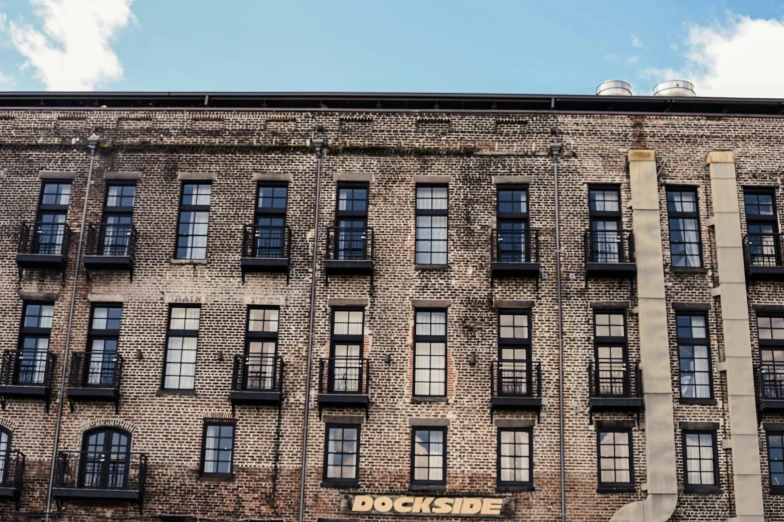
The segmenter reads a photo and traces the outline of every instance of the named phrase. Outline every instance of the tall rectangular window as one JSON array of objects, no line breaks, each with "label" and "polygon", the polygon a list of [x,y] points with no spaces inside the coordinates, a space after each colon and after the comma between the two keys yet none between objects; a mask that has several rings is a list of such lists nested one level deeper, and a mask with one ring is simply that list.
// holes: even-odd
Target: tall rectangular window
[{"label": "tall rectangular window", "polygon": [[599,467],[599,487],[616,488],[628,487],[633,484],[632,447],[631,430],[623,430],[603,431],[598,431]]},{"label": "tall rectangular window", "polygon": [[288,184],[284,182],[263,182],[258,185],[255,222],[256,228],[254,248],[254,257],[265,258],[283,258],[285,245]]},{"label": "tall rectangular window", "polygon": [[784,491],[784,433],[778,432],[767,432],[768,454],[768,458],[770,481],[770,485],[772,489],[776,489],[780,492]]},{"label": "tall rectangular window", "polygon": [[528,428],[505,429],[498,429],[497,450],[497,485],[502,487],[529,486],[533,484],[532,463],[532,430]]},{"label": "tall rectangular window", "polygon": [[125,183],[110,183],[107,187],[106,197],[103,214],[103,227],[101,231],[101,251],[102,255],[124,256],[129,254],[128,250],[130,239],[136,191],[136,187],[134,183],[123,182]]},{"label": "tall rectangular window", "polygon": [[228,477],[232,475],[233,469],[233,455],[235,426],[233,422],[210,422],[204,424],[201,474],[204,476],[219,476]]},{"label": "tall rectangular window", "polygon": [[780,244],[780,238],[778,234],[778,220],[775,202],[775,192],[770,189],[745,189],[744,194],[745,211],[747,227],[749,256],[751,264],[758,266],[779,266],[782,262]]},{"label": "tall rectangular window", "polygon": [[177,239],[176,259],[192,259],[197,260],[206,259],[206,252],[212,184],[202,182],[200,183],[183,183]]},{"label": "tall rectangular window", "polygon": [[591,261],[599,263],[620,263],[622,253],[620,193],[618,186],[602,186],[600,187],[590,187],[589,193],[590,232],[591,240]]},{"label": "tall rectangular window", "polygon": [[711,367],[707,320],[706,314],[678,314],[676,318],[677,330],[677,338],[679,357],[681,400],[696,399],[713,399]]},{"label": "tall rectangular window", "polygon": [[26,385],[44,385],[48,361],[49,345],[53,319],[54,303],[26,302],[24,306],[23,319],[20,333],[17,363],[14,367],[14,374],[13,379],[15,384]]},{"label": "tall rectangular window", "polygon": [[361,393],[363,389],[363,374],[362,370],[364,335],[364,308],[334,308],[332,312],[332,328],[330,350],[331,366],[329,390],[334,393]]},{"label": "tall rectangular window", "polygon": [[718,467],[718,457],[716,447],[716,431],[683,431],[684,484],[687,491],[713,490],[717,489],[719,484]]},{"label": "tall rectangular window", "polygon": [[117,364],[118,348],[122,310],[121,305],[98,304],[93,306],[88,334],[88,341],[86,362],[87,366],[83,372],[84,380],[83,385],[99,387],[111,387],[115,385],[115,375]]},{"label": "tall rectangular window", "polygon": [[702,253],[697,194],[696,189],[667,190],[667,197],[671,259],[672,267],[702,267]]},{"label": "tall rectangular window", "polygon": [[194,390],[196,354],[200,316],[200,308],[195,306],[172,306],[170,309],[165,360],[164,381],[163,388],[174,390]]},{"label": "tall rectangular window", "polygon": [[419,265],[447,265],[448,258],[448,185],[416,185],[416,230],[415,263]]},{"label": "tall rectangular window", "polygon": [[498,332],[499,372],[498,379],[500,386],[499,392],[503,395],[528,395],[531,391],[531,370],[530,351],[531,347],[530,324],[530,310],[507,310],[499,311],[498,318]]},{"label": "tall rectangular window", "polygon": [[33,253],[52,255],[62,254],[63,248],[68,207],[70,202],[71,192],[71,182],[57,182],[49,181],[43,183],[37,216],[37,222],[33,247]]},{"label": "tall rectangular window", "polygon": [[776,315],[757,315],[757,326],[761,366],[760,369],[763,398],[784,398],[784,316]]},{"label": "tall rectangular window", "polygon": [[497,198],[497,254],[499,262],[531,262],[531,239],[529,229],[529,209],[528,190],[527,186],[518,186],[504,185],[498,187]]},{"label": "tall rectangular window", "polygon": [[415,344],[414,371],[414,396],[446,396],[447,330],[446,326],[447,314],[446,310],[420,309],[415,311],[415,331],[414,340]]},{"label": "tall rectangular window", "polygon": [[247,362],[243,365],[245,388],[249,390],[274,390],[276,386],[276,363],[278,336],[279,312],[278,307],[250,307],[248,311],[245,354]]},{"label": "tall rectangular window", "polygon": [[593,386],[597,395],[602,396],[629,396],[629,382],[626,323],[626,314],[622,311],[596,310],[594,314],[594,338],[596,367]]},{"label": "tall rectangular window", "polygon": [[412,433],[411,485],[446,485],[446,428],[413,428]]},{"label": "tall rectangular window", "polygon": [[323,479],[328,485],[343,485],[347,486],[355,484],[358,480],[359,460],[359,447],[360,425],[334,424],[327,424],[326,429],[325,452],[325,459]]},{"label": "tall rectangular window", "polygon": [[339,183],[338,188],[338,193],[335,226],[336,231],[335,246],[336,258],[340,260],[363,260],[367,258],[367,245],[368,183]]}]

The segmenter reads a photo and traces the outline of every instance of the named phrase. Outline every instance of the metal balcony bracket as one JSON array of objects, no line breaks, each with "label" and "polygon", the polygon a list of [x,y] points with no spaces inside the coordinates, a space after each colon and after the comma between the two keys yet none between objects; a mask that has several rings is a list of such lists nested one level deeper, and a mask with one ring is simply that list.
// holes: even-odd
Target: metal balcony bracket
[{"label": "metal balcony bracket", "polygon": [[6,409],[7,404],[7,400],[5,396],[0,396],[0,406],[2,406],[2,410],[5,411]]},{"label": "metal balcony bracket", "polygon": [[58,513],[62,512],[65,506],[65,501],[59,498],[55,498],[56,508],[56,509]]},{"label": "metal balcony bracket", "polygon": [[70,411],[72,413],[74,413],[74,402],[73,398],[69,397],[68,399],[69,403]]}]

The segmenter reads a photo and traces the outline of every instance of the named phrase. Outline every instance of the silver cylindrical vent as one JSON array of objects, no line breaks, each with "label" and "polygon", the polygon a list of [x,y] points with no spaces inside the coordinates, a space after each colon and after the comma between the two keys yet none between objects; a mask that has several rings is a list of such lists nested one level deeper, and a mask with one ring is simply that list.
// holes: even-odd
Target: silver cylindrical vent
[{"label": "silver cylindrical vent", "polygon": [[603,96],[632,96],[632,89],[630,84],[619,80],[608,80],[599,85],[596,90],[596,95]]},{"label": "silver cylindrical vent", "polygon": [[666,81],[661,83],[654,87],[653,94],[654,96],[677,97],[692,97],[696,96],[694,84],[688,81],[682,80],[675,80],[671,81]]}]

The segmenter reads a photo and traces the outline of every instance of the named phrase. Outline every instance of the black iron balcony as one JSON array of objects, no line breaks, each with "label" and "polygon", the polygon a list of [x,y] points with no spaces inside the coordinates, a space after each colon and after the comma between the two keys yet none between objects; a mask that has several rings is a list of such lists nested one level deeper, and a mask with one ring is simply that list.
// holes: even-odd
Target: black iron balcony
[{"label": "black iron balcony", "polygon": [[369,360],[359,357],[335,357],[321,359],[319,366],[319,391],[318,400],[320,411],[324,406],[345,407],[359,407],[366,409],[366,416],[369,403],[369,385],[370,379]]},{"label": "black iron balcony", "polygon": [[4,469],[0,470],[0,499],[10,499],[14,501],[18,510],[20,506],[21,492],[23,485],[25,465],[25,454],[17,450],[10,450],[6,456]]},{"label": "black iron balcony", "polygon": [[492,361],[490,370],[491,394],[490,402],[491,412],[498,409],[517,410],[531,410],[539,412],[542,406],[541,363],[528,361]]},{"label": "black iron balcony", "polygon": [[279,356],[249,355],[236,355],[234,359],[230,399],[233,407],[237,404],[273,405],[281,405],[283,397],[284,360]]},{"label": "black iron balcony", "polygon": [[17,257],[17,264],[21,278],[23,269],[32,269],[51,270],[60,272],[64,275],[72,232],[66,223],[35,222],[23,222],[20,227]]},{"label": "black iron balcony", "polygon": [[246,225],[243,230],[243,239],[241,265],[243,283],[247,272],[261,272],[286,273],[288,282],[291,254],[291,229],[287,226]]},{"label": "black iron balcony", "polygon": [[784,280],[784,265],[781,247],[781,234],[747,234],[743,239],[744,261],[748,280]]},{"label": "black iron balcony", "polygon": [[636,273],[636,268],[634,246],[634,237],[632,232],[627,230],[587,230],[584,235],[584,249],[586,276],[617,278],[623,278],[634,277]]},{"label": "black iron balcony", "polygon": [[94,270],[125,270],[129,272],[132,281],[133,275],[138,234],[133,224],[98,223],[89,223],[87,229],[87,238],[84,263],[87,273]]},{"label": "black iron balcony", "polygon": [[643,405],[642,399],[641,372],[637,363],[632,365],[621,361],[608,361],[595,364],[591,363],[588,367],[589,401],[589,410],[592,416],[594,411],[626,411],[639,412]]},{"label": "black iron balcony", "polygon": [[539,230],[535,229],[517,230],[502,230],[492,229],[491,234],[490,246],[491,254],[491,278],[506,277],[538,277],[540,271],[539,252]]},{"label": "black iron balcony", "polygon": [[67,385],[66,394],[73,410],[74,401],[82,400],[87,401],[114,401],[116,414],[119,409],[120,389],[123,370],[123,359],[120,354],[95,352],[72,353]]},{"label": "black iron balcony", "polygon": [[143,506],[147,469],[147,455],[140,453],[109,453],[85,451],[59,451],[55,463],[54,481],[52,494],[58,503],[69,499],[94,500],[121,500],[137,502],[141,511]]},{"label": "black iron balcony", "polygon": [[776,365],[765,365],[755,371],[759,409],[761,413],[767,412],[774,413],[784,413],[784,368]]},{"label": "black iron balcony", "polygon": [[372,227],[354,228],[328,227],[327,236],[325,264],[325,270],[328,275],[372,275],[374,268],[374,233]]},{"label": "black iron balcony", "polygon": [[7,398],[17,398],[38,399],[44,401],[48,413],[50,403],[56,356],[52,353],[44,351],[14,350],[5,350],[3,354],[0,366],[0,404],[5,411]]}]

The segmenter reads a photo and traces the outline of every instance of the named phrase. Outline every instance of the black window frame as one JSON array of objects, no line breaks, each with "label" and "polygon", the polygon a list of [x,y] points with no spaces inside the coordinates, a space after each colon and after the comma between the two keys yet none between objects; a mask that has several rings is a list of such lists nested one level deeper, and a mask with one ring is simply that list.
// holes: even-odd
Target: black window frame
[{"label": "black window frame", "polygon": [[[532,427],[499,427],[497,431],[496,444],[496,491],[501,492],[524,491],[534,491],[534,440]],[[502,451],[502,433],[511,431],[511,433],[524,432],[528,434],[528,462],[529,480],[525,481],[504,481],[502,478],[502,469],[501,465]],[[512,470],[518,470],[514,466]]]},{"label": "black window frame", "polygon": [[[279,338],[281,311],[279,306],[267,305],[247,305],[246,311],[244,356],[246,361],[242,369],[244,382],[248,390],[273,391],[277,388],[278,383],[277,364],[277,358],[279,346]],[[278,312],[278,326],[276,331],[256,330],[251,330],[251,313],[256,310],[266,311],[273,310]],[[253,356],[250,351],[253,342],[268,343],[274,343],[274,350],[271,356],[263,355],[263,345],[262,348],[262,355],[258,355],[258,364],[251,360]],[[250,387],[251,378],[258,379],[259,385],[255,387]],[[267,387],[262,384],[269,378],[271,386]],[[251,375],[252,368],[256,370],[256,376]],[[264,360],[271,358],[271,361]]]},{"label": "black window frame", "polygon": [[[13,383],[37,386],[44,386],[46,378],[47,365],[49,364],[49,355],[52,351],[51,346],[51,334],[53,329],[55,316],[55,302],[43,300],[24,300],[22,304],[22,312],[19,326],[17,345],[17,354],[19,357],[14,365]],[[22,369],[20,361],[22,352],[24,352],[24,339],[28,337],[37,339],[42,338],[47,338],[47,349],[44,355],[44,366],[41,384],[30,380],[30,382],[20,382],[20,375]],[[52,306],[52,327],[48,328],[34,327],[26,327],[25,322],[28,306]],[[37,366],[35,364],[38,360],[37,350],[35,350],[37,358],[31,370],[33,379],[38,372]]]},{"label": "black window frame", "polygon": [[[368,228],[370,193],[370,182],[352,181],[341,181],[336,185],[334,230],[336,234],[334,248],[335,259],[358,260],[363,260],[367,257],[368,249]],[[355,190],[358,189],[365,189],[365,211],[349,210],[340,210],[340,195],[342,190]],[[363,222],[360,228],[353,227],[341,227],[341,221]],[[361,244],[361,250],[358,256],[356,248],[357,244]],[[350,248],[344,248],[347,243]],[[350,201],[356,201],[355,197]]]},{"label": "black window frame", "polygon": [[[128,251],[135,204],[137,196],[137,185],[136,181],[119,180],[115,181],[111,180],[106,182],[101,222],[103,226],[100,231],[100,237],[99,252],[103,255],[129,255]],[[134,205],[130,206],[109,206],[110,190],[114,187],[134,187]],[[126,217],[130,219],[130,224],[115,223],[109,224],[108,219],[112,217],[122,218]],[[125,247],[118,251],[117,247]]]},{"label": "black window frame", "polygon": [[[361,447],[361,424],[344,423],[334,422],[328,422],[325,425],[324,450],[323,461],[322,482],[321,487],[342,488],[349,488],[358,487],[359,483],[359,479]],[[333,429],[357,429],[357,434],[355,460],[354,472],[356,478],[350,479],[329,477],[329,452],[330,432]],[[341,452],[342,456],[347,453]],[[340,440],[345,441],[345,439]]]},{"label": "black window frame", "polygon": [[[709,494],[714,494],[721,493],[720,473],[719,464],[717,430],[699,430],[685,429],[681,431],[682,454],[682,465],[684,493]],[[687,435],[702,435],[705,434],[712,436],[712,447],[714,484],[707,485],[699,484],[692,484],[688,482],[687,447]]]},{"label": "black window frame", "polygon": [[[449,361],[449,346],[448,342],[449,326],[449,319],[448,308],[433,308],[421,307],[414,309],[413,363],[412,390],[412,396],[416,398],[438,397],[443,398],[448,396],[449,369],[448,365]],[[426,343],[444,343],[444,379],[443,384],[444,390],[444,394],[417,394],[417,345],[419,342]],[[444,336],[435,336],[431,335],[427,336],[417,334],[417,312],[444,313]],[[430,389],[433,382],[438,382],[431,379],[427,381]],[[429,359],[433,357],[432,354],[428,354]],[[432,372],[432,366],[427,369]],[[430,324],[432,325],[432,315]]]},{"label": "black window frame", "polygon": [[[665,201],[667,206],[668,239],[670,246],[670,259],[671,267],[676,270],[681,269],[700,269],[704,268],[705,264],[702,233],[700,215],[700,205],[698,188],[693,186],[672,186],[667,188]],[[694,219],[696,223],[697,241],[699,253],[699,265],[695,267],[687,265],[677,265],[673,262],[672,219]],[[669,198],[670,195],[675,193],[693,193],[695,209],[693,212],[675,211],[670,211]],[[690,255],[684,252],[683,256],[686,258]],[[694,243],[678,243],[680,244],[692,244]]]},{"label": "black window frame", "polygon": [[[254,206],[254,220],[253,224],[255,228],[253,251],[253,257],[269,257],[258,255],[260,250],[266,253],[277,253],[277,256],[268,256],[281,258],[285,256],[286,227],[288,223],[287,213],[290,188],[288,181],[271,181],[264,180],[257,182]],[[286,188],[285,207],[260,207],[262,189],[278,189]],[[265,218],[282,220],[282,225],[260,225],[260,220]],[[280,247],[271,246],[275,241],[279,241]],[[273,201],[276,199],[273,194]],[[262,234],[265,229],[266,233]]]},{"label": "black window frame", "polygon": [[[80,488],[113,489],[128,489],[132,464],[132,456],[133,433],[118,426],[102,425],[83,432],[82,437],[81,449],[83,457],[80,462],[77,479]],[[114,445],[113,434],[125,438],[125,452],[113,451]],[[94,447],[91,451],[90,439],[95,435],[103,434],[103,445]],[[114,465],[120,461],[124,461],[124,466],[118,467]]]},{"label": "black window frame", "polygon": [[8,483],[9,479],[13,479],[13,477],[8,477],[9,468],[12,452],[13,435],[12,430],[4,426],[0,426],[0,442],[4,433],[7,438],[7,442],[5,452],[0,452],[0,458],[3,462],[2,468],[0,471],[0,485],[4,485]]},{"label": "black window frame", "polygon": [[[767,446],[768,472],[769,485],[771,494],[781,495],[784,494],[784,480],[782,480],[782,484],[773,484],[773,474],[771,463],[776,462],[781,462],[784,469],[784,457],[781,459],[773,460],[771,453],[771,446],[770,441],[771,437],[779,437],[782,441],[782,452],[784,453],[784,431],[767,431],[765,435],[765,442]],[[784,477],[784,471],[781,473],[775,473]]]},{"label": "black window frame", "polygon": [[[416,183],[415,188],[415,231],[414,260],[415,266],[436,267],[448,267],[449,263],[449,218],[450,196],[449,183]],[[420,263],[417,259],[418,248],[419,241],[417,232],[420,228],[418,224],[420,217],[446,217],[446,239],[443,241],[446,243],[445,258],[445,263],[432,263],[432,256],[434,252],[431,244],[431,249],[426,252],[430,254],[431,263]],[[418,208],[419,192],[420,188],[446,188],[446,209],[422,209]],[[423,227],[431,230],[438,227],[432,227],[432,223],[430,227]],[[430,201],[434,200],[431,193]],[[431,237],[428,241],[433,241]]]},{"label": "black window frame", "polygon": [[[229,479],[234,477],[234,458],[236,451],[236,421],[232,420],[214,419],[205,419],[203,425],[201,451],[199,474],[202,477],[225,478]],[[232,437],[231,458],[229,463],[230,469],[229,473],[211,472],[205,471],[207,446],[206,445],[208,428],[212,426],[222,427],[227,426],[232,426]],[[218,452],[223,450],[217,449],[212,450]],[[221,462],[219,460],[214,462]]]},{"label": "black window frame", "polygon": [[[757,338],[760,361],[760,381],[761,391],[763,398],[784,399],[784,357],[781,364],[766,364],[762,356],[764,351],[779,352],[784,355],[784,339],[763,339],[760,334],[761,329],[759,325],[760,319],[771,319],[771,330],[774,330],[772,323],[773,319],[784,319],[784,313],[756,313]],[[765,377],[772,374],[772,379]],[[764,371],[771,368],[772,372]]]},{"label": "black window frame", "polygon": [[[194,393],[196,388],[196,366],[198,355],[198,348],[199,332],[201,327],[202,315],[202,308],[200,304],[188,303],[171,303],[168,310],[166,328],[166,336],[164,350],[162,379],[161,382],[161,391],[171,393]],[[196,338],[196,358],[194,361],[193,388],[172,388],[166,387],[166,381],[167,375],[166,370],[168,362],[169,350],[169,339],[173,337],[192,338]],[[200,310],[199,317],[199,328],[196,330],[175,330],[171,329],[171,325],[172,313],[175,308],[197,308]],[[182,377],[181,369],[180,365],[180,373],[177,374],[179,383]],[[178,364],[182,365],[182,360]]]},{"label": "black window frame", "polygon": [[[85,351],[84,370],[82,376],[83,380],[82,385],[90,387],[109,387],[117,384],[114,380],[119,352],[119,342],[121,329],[122,325],[116,329],[98,329],[94,328],[95,313],[97,309],[105,308],[110,309],[120,309],[120,324],[122,321],[123,303],[91,303],[87,336],[87,342]],[[112,340],[116,342],[116,348],[114,361],[107,361],[105,352],[104,358],[101,362],[101,369],[99,374],[100,380],[98,384],[94,384],[89,382],[92,371],[93,340]],[[104,385],[105,370],[103,366],[107,364],[112,365],[111,382]]]},{"label": "black window frame", "polygon": [[[35,238],[35,242],[33,246],[33,253],[42,254],[62,254],[65,238],[65,230],[68,220],[68,212],[71,200],[73,197],[73,184],[72,180],[50,179],[42,179],[41,186],[36,213],[36,228],[34,232]],[[44,204],[44,199],[47,185],[70,186],[68,204]],[[62,222],[43,222],[43,215],[58,216],[63,216]],[[42,238],[46,238],[50,240],[42,242]],[[54,242],[50,241],[54,237]]]},{"label": "black window frame", "polygon": [[[631,382],[629,352],[628,315],[625,309],[599,309],[595,308],[593,311],[593,318],[592,335],[594,343],[594,370],[596,373],[594,377],[595,381],[595,392],[597,396],[608,397],[631,397]],[[599,347],[621,347],[623,355],[623,389],[622,394],[609,393],[609,394],[602,393],[599,384],[601,383]],[[623,327],[624,333],[623,337],[611,336],[599,336],[597,332],[598,326],[597,315],[621,315],[623,318]],[[608,325],[611,330],[612,324]]]},{"label": "black window frame", "polygon": [[[622,231],[623,227],[622,218],[621,184],[590,184],[588,189],[589,231],[590,236],[591,262],[622,262],[624,257]],[[593,199],[592,198],[593,194],[599,192],[614,192],[617,196],[618,209],[616,211],[596,210],[592,208]],[[606,233],[600,242],[597,232],[611,232],[607,229],[601,230],[594,230],[594,223],[614,222],[616,224],[617,244],[617,251],[613,252],[607,248],[612,244]],[[617,260],[610,260],[611,255],[615,255]],[[606,259],[600,259],[602,255]]]},{"label": "black window frame", "polygon": [[[782,258],[779,231],[778,214],[775,189],[767,187],[743,187],[743,209],[746,222],[747,245],[749,258],[748,261],[755,266],[782,266]],[[771,200],[772,211],[772,215],[756,214],[749,214],[748,209],[747,196],[762,196],[770,196]],[[763,226],[771,224],[773,240],[772,244],[767,244],[763,241],[755,243],[752,242],[752,234],[750,231],[751,226]],[[761,263],[755,263],[755,254],[754,249],[759,249],[756,255],[762,257],[763,261],[767,256],[764,249],[769,246],[774,249],[774,265],[765,262]],[[757,234],[763,237],[768,234]]]},{"label": "black window frame", "polygon": [[[499,262],[530,262],[532,257],[532,243],[530,223],[530,192],[528,184],[498,184],[496,190],[496,256]],[[517,212],[501,212],[501,192],[525,192],[525,211]],[[522,224],[521,233],[513,230],[504,230],[502,224]],[[517,249],[510,249],[505,251],[502,247],[510,244],[520,247],[522,256],[517,256]],[[520,233],[520,238],[515,237]]]},{"label": "black window frame", "polygon": [[[597,492],[601,493],[624,492],[635,491],[634,454],[633,429],[629,428],[607,428],[597,428],[596,432],[597,478],[598,487]],[[601,439],[603,433],[611,433],[615,434],[622,433],[626,434],[628,439],[629,482],[606,482],[602,480],[602,468]],[[617,476],[618,468],[613,468]],[[614,455],[613,460],[618,460],[618,457]],[[612,446],[617,447],[617,443]]]},{"label": "black window frame", "polygon": [[[529,396],[534,394],[532,374],[533,376],[533,372],[532,351],[533,353],[532,340],[532,313],[531,309],[513,309],[499,309],[496,315],[496,326],[498,353],[499,373],[498,377],[499,381],[498,386],[499,393],[502,395],[518,395]],[[503,349],[524,349],[526,353],[525,368],[525,374],[526,392],[522,394],[514,392],[510,393],[504,391],[504,383],[502,366],[504,362],[516,361],[514,364],[519,364],[516,359],[505,359],[503,356]],[[527,317],[527,326],[528,334],[526,338],[501,338],[501,317],[505,315],[523,315]],[[517,379],[513,379],[513,389],[516,390],[516,383]]]},{"label": "black window frame", "polygon": [[[448,435],[448,430],[446,426],[413,426],[411,430],[410,465],[410,486],[425,488],[446,486],[447,481]],[[416,435],[417,431],[424,431],[433,432],[438,431],[442,433],[443,441],[442,466],[442,479],[437,481],[425,480],[415,480]],[[428,459],[432,455],[428,453]],[[427,469],[431,469],[429,465]]]},{"label": "black window frame", "polygon": [[[714,385],[711,339],[711,334],[709,316],[707,312],[678,311],[675,315],[675,325],[676,347],[678,358],[678,380],[679,402],[683,404],[697,404],[716,405]],[[680,351],[681,345],[700,346],[704,345],[707,350],[707,354],[710,397],[684,397],[682,393],[682,384],[681,355]],[[689,337],[680,337],[678,330],[678,317],[703,317],[705,321],[706,336],[704,339]],[[696,384],[693,384],[696,391]]]},{"label": "black window frame", "polygon": [[[213,181],[185,181],[181,183],[179,204],[178,209],[177,227],[175,236],[174,255],[174,259],[180,260],[201,261],[207,260],[207,252],[209,233],[209,226],[211,209],[213,198]],[[182,218],[184,212],[207,212],[207,233],[205,236],[205,244],[204,249],[205,253],[203,258],[187,257],[181,257],[178,255],[179,251],[179,239],[182,237],[200,237],[202,236],[186,235],[180,234],[180,228],[183,224]],[[185,187],[190,185],[203,186],[210,185],[210,204],[206,205],[184,205]],[[187,248],[193,249],[193,246]]]},{"label": "black window frame", "polygon": [[[364,342],[366,313],[365,306],[333,306],[330,311],[330,336],[329,355],[331,362],[330,371],[328,377],[328,389],[330,393],[363,393],[365,381],[363,362],[365,350]],[[362,334],[335,334],[336,323],[335,318],[337,312],[360,312],[362,316]],[[335,385],[337,378],[338,368],[345,371],[343,382],[347,385],[352,380],[349,373],[351,369],[357,369],[357,390],[336,390]],[[359,357],[336,356],[336,348],[337,345],[359,346]],[[345,365],[338,366],[340,359],[345,360]],[[350,359],[357,359],[354,363],[350,363]]]}]

